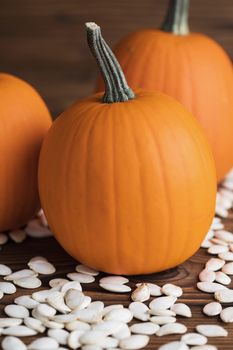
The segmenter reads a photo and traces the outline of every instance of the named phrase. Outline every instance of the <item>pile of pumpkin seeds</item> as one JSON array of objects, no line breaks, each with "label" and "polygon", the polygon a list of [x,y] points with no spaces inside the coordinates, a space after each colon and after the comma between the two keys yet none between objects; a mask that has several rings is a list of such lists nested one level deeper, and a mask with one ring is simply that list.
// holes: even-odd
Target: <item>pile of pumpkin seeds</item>
[{"label": "pile of pumpkin seeds", "polygon": [[[196,325],[196,332],[188,332],[184,323],[186,318],[192,317],[191,307],[179,301],[183,293],[182,289],[176,285],[168,283],[162,286],[152,283],[137,283],[133,289],[128,285],[129,279],[123,276],[106,276],[99,279],[99,272],[81,264],[77,265],[75,269],[62,278],[52,278],[57,268],[43,256],[36,256],[29,261],[24,269],[13,272],[9,266],[0,263],[0,299],[6,294],[14,294],[18,288],[28,289],[28,293],[15,298],[13,303],[4,307],[5,317],[0,318],[0,332],[4,337],[1,344],[3,350],[53,350],[78,349],[87,350],[118,349],[133,350],[145,348],[153,336],[180,335],[180,341],[172,341],[159,347],[158,350],[217,350],[216,346],[207,344],[210,337],[226,337],[228,333],[224,326],[212,324],[202,324]],[[203,313],[210,317],[220,317],[224,324],[233,322],[233,307],[228,307],[227,303],[233,303],[233,291],[227,287],[231,282],[231,275],[233,275],[233,233],[224,229],[224,225],[221,219],[228,216],[228,211],[233,207],[233,170],[226,178],[219,189],[217,197],[216,214],[210,229],[202,245],[211,256],[200,273],[197,288],[205,293],[211,293],[214,300],[204,306]],[[25,229],[10,232],[9,237],[17,243],[22,243],[28,235],[35,238],[42,238],[52,235],[42,210],[37,217],[29,222]],[[100,288],[113,293],[129,293],[130,304],[126,308],[121,303],[105,306],[101,300],[93,301],[90,296],[85,293],[85,284],[94,282],[97,277]],[[50,274],[49,289],[38,290],[42,285],[42,277]],[[41,335],[27,346],[23,341],[23,337]],[[8,239],[8,235],[0,233],[0,244],[5,244]],[[177,317],[182,318],[184,322],[177,322]]]}]

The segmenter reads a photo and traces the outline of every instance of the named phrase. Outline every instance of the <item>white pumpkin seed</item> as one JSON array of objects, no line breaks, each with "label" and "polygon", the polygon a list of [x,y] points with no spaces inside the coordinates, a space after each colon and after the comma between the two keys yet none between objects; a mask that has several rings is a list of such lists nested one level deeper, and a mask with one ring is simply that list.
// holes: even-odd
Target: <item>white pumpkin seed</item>
[{"label": "white pumpkin seed", "polygon": [[69,334],[67,342],[68,346],[72,349],[76,349],[80,347],[81,345],[79,341],[79,340],[81,336],[85,331],[81,330],[75,330],[73,331]]},{"label": "white pumpkin seed", "polygon": [[206,344],[207,345],[195,346],[190,349],[192,350],[218,350],[217,347],[212,345]]},{"label": "white pumpkin seed", "polygon": [[216,300],[220,302],[221,303],[232,303],[233,301],[233,290],[229,289],[225,289],[220,291],[215,292],[214,296]]},{"label": "white pumpkin seed", "polygon": [[76,289],[69,289],[66,293],[64,298],[65,300],[66,305],[71,309],[78,309],[81,304],[82,306],[83,300],[84,302],[85,295],[81,292]]},{"label": "white pumpkin seed", "polygon": [[6,328],[5,327],[2,331],[2,335],[10,335],[18,337],[31,336],[36,335],[37,333],[36,331],[28,327],[21,325],[17,325],[19,326],[13,326]]},{"label": "white pumpkin seed", "polygon": [[6,234],[2,233],[0,233],[0,245],[5,245],[3,244],[7,243],[8,239],[8,236]]},{"label": "white pumpkin seed", "polygon": [[107,321],[111,320],[120,321],[126,323],[130,322],[132,320],[133,316],[132,312],[128,309],[124,308],[120,309],[115,309],[111,310],[105,315],[104,320]]},{"label": "white pumpkin seed", "polygon": [[43,290],[36,292],[32,293],[32,298],[36,301],[40,303],[42,303],[46,302],[47,298],[53,293],[53,290],[49,289],[50,290]]},{"label": "white pumpkin seed", "polygon": [[31,269],[37,273],[45,275],[51,274],[55,273],[56,270],[54,266],[50,263],[46,261],[36,260],[37,261],[32,261],[28,263],[28,265],[30,268]]},{"label": "white pumpkin seed", "polygon": [[187,327],[185,325],[178,323],[169,323],[171,324],[166,324],[160,327],[160,328],[156,333],[157,336],[162,336],[172,334],[182,334],[187,332]]},{"label": "white pumpkin seed", "polygon": [[86,308],[88,309],[84,309],[73,312],[75,311],[73,311],[71,312],[75,314],[77,319],[81,321],[86,322],[92,324],[90,323],[95,323],[101,321],[102,317],[101,313],[98,312],[94,309],[90,309]]},{"label": "white pumpkin seed", "polygon": [[216,214],[222,218],[227,218],[228,214],[228,211],[221,205],[216,205],[215,210],[215,214]]},{"label": "white pumpkin seed", "polygon": [[40,210],[37,215],[40,220],[40,222],[41,222],[43,226],[48,227],[48,222],[44,213],[43,209],[40,209]]},{"label": "white pumpkin seed", "polygon": [[64,314],[54,315],[56,316],[52,317],[53,321],[60,323],[66,323],[75,321],[77,317],[76,316],[75,314],[69,313],[68,314]]},{"label": "white pumpkin seed", "polygon": [[181,337],[181,341],[188,345],[205,345],[207,343],[208,339],[204,335],[196,333],[186,333]]},{"label": "white pumpkin seed", "polygon": [[52,232],[46,227],[41,225],[41,224],[40,220],[36,219],[32,219],[34,220],[30,220],[24,230],[30,237],[37,238],[41,238],[48,237],[52,236]]},{"label": "white pumpkin seed", "polygon": [[3,350],[26,350],[27,348],[25,344],[18,338],[13,336],[8,336],[4,338],[1,345]]},{"label": "white pumpkin seed", "polygon": [[48,296],[46,300],[48,304],[58,311],[62,313],[66,313],[71,311],[71,309],[65,304],[64,299],[64,295],[62,292],[56,291],[54,292]]},{"label": "white pumpkin seed", "polygon": [[56,309],[49,305],[45,304],[39,304],[36,308],[36,313],[44,317],[49,318],[53,317],[56,313]]},{"label": "white pumpkin seed", "polygon": [[104,309],[102,313],[103,316],[105,316],[110,310],[115,309],[123,308],[123,305],[121,304],[115,304],[111,305],[104,307]]},{"label": "white pumpkin seed", "polygon": [[0,265],[0,276],[6,276],[11,274],[12,272],[12,271],[7,265],[1,264]]},{"label": "white pumpkin seed", "polygon": [[16,243],[21,243],[25,240],[27,236],[25,232],[26,231],[20,230],[13,230],[15,231],[10,231],[9,234],[10,238]]},{"label": "white pumpkin seed", "polygon": [[168,284],[170,283],[166,284],[161,288],[162,293],[168,296],[180,297],[183,293],[183,292],[182,288],[179,287],[173,284]]},{"label": "white pumpkin seed", "polygon": [[117,339],[110,337],[104,337],[102,341],[100,342],[101,350],[102,348],[109,349],[116,349],[116,348],[118,345],[119,341]]},{"label": "white pumpkin seed", "polygon": [[188,350],[189,348],[186,344],[180,341],[173,341],[171,342],[170,342],[160,346],[158,349],[159,350]]},{"label": "white pumpkin seed", "polygon": [[103,340],[104,340],[105,336],[105,334],[103,332],[95,330],[88,330],[80,336],[79,341],[82,344],[93,345],[95,344],[100,345]]},{"label": "white pumpkin seed", "polygon": [[60,291],[63,293],[65,293],[70,289],[76,289],[80,291],[82,291],[82,288],[80,282],[76,281],[70,281],[66,283],[61,287]]},{"label": "white pumpkin seed", "polygon": [[136,323],[131,326],[130,329],[132,333],[148,335],[152,335],[156,333],[158,331],[159,327],[159,325],[152,322],[146,322],[142,323]]},{"label": "white pumpkin seed", "polygon": [[228,323],[233,323],[233,307],[228,307],[224,309],[223,309],[220,314],[220,317],[223,322]]},{"label": "white pumpkin seed", "polygon": [[100,323],[98,323],[92,326],[92,329],[95,330],[102,332],[107,336],[112,335],[112,334],[118,332],[121,328],[125,324],[119,321],[104,321]]},{"label": "white pumpkin seed", "polygon": [[146,321],[149,320],[149,316],[150,317],[148,312],[149,308],[144,304],[141,302],[133,302],[129,305],[129,309],[132,313],[134,318],[138,319],[142,321]]},{"label": "white pumpkin seed", "polygon": [[199,276],[199,280],[202,282],[212,282],[214,281],[216,277],[216,273],[215,272],[210,270],[207,268],[206,268],[200,272]]},{"label": "white pumpkin seed", "polygon": [[99,281],[100,284],[125,284],[129,282],[129,281],[126,277],[120,276],[108,276],[101,278]]},{"label": "white pumpkin seed", "polygon": [[[104,349],[100,346],[96,345],[83,345],[81,349],[84,350],[102,350]],[[121,349],[115,348],[113,349],[115,350],[119,350]],[[110,350],[112,350],[112,348],[107,349]]]},{"label": "white pumpkin seed", "polygon": [[227,275],[221,271],[217,271],[216,274],[215,281],[224,285],[229,285],[231,282],[231,278]]},{"label": "white pumpkin seed", "polygon": [[215,316],[220,314],[222,310],[222,307],[220,303],[216,302],[211,302],[207,304],[206,304],[203,309],[203,313],[207,315],[208,316]]},{"label": "white pumpkin seed", "polygon": [[152,316],[150,319],[150,321],[158,325],[162,325],[167,324],[174,323],[176,322],[176,318],[171,316]]},{"label": "white pumpkin seed", "polygon": [[55,329],[60,329],[64,328],[64,324],[57,322],[56,322],[52,320],[45,319],[43,322],[43,325],[48,328]]},{"label": "white pumpkin seed", "polygon": [[198,289],[204,292],[209,293],[214,293],[220,290],[226,289],[226,287],[218,283],[212,282],[198,282],[197,285]]},{"label": "white pumpkin seed", "polygon": [[71,272],[73,273],[68,273],[67,276],[70,280],[77,281],[81,283],[93,283],[95,280],[94,276],[81,273],[75,272]]},{"label": "white pumpkin seed", "polygon": [[36,307],[39,303],[35,300],[33,299],[28,295],[24,295],[20,296],[14,299],[14,303],[25,307],[28,309],[32,309]]},{"label": "white pumpkin seed", "polygon": [[32,317],[28,317],[24,318],[24,324],[28,327],[35,330],[36,331],[40,333],[43,333],[44,332],[46,328],[45,327],[40,320],[37,319]]},{"label": "white pumpkin seed", "polygon": [[29,316],[29,313],[28,309],[23,306],[11,304],[10,304],[6,306],[5,305],[4,312],[9,316],[15,318],[24,318]]},{"label": "white pumpkin seed", "polygon": [[13,326],[17,326],[19,325],[24,321],[20,318],[14,318],[11,317],[7,318],[0,318],[0,328],[10,327]]},{"label": "white pumpkin seed", "polygon": [[113,337],[119,340],[121,340],[129,337],[131,334],[130,330],[127,324],[123,324],[119,331],[113,333]]},{"label": "white pumpkin seed", "polygon": [[208,248],[208,253],[211,254],[215,255],[218,254],[225,252],[229,251],[228,250],[228,246],[222,245],[217,245],[216,244],[212,245],[212,246]]},{"label": "white pumpkin seed", "polygon": [[13,281],[16,285],[26,289],[35,289],[40,287],[42,283],[40,279],[36,277],[26,277],[24,278],[20,278],[16,280]]},{"label": "white pumpkin seed", "polygon": [[163,310],[150,310],[147,312],[151,315],[158,316],[176,316],[175,312],[170,310],[171,309],[165,309]]},{"label": "white pumpkin seed", "polygon": [[105,284],[101,283],[100,286],[102,288],[109,291],[119,293],[124,293],[132,291],[130,290],[132,289],[128,286],[123,284],[111,284],[109,283]]},{"label": "white pumpkin seed", "polygon": [[88,323],[77,320],[75,320],[73,321],[67,322],[65,326],[68,331],[80,330],[85,331],[90,329],[91,328],[89,324]]},{"label": "white pumpkin seed", "polygon": [[173,296],[166,296],[164,297],[159,297],[152,300],[149,305],[149,308],[153,310],[157,310],[168,309],[176,302],[177,298]]},{"label": "white pumpkin seed", "polygon": [[51,279],[49,282],[49,286],[55,290],[61,291],[60,290],[64,284],[67,284],[65,283],[69,282],[69,280],[62,278],[54,278],[56,279]]},{"label": "white pumpkin seed", "polygon": [[[151,283],[146,283],[147,286],[149,290],[150,294],[150,296],[161,296],[162,294],[161,287],[155,284]],[[138,286],[138,285],[139,284],[135,285]]]},{"label": "white pumpkin seed", "polygon": [[233,234],[231,232],[224,230],[218,230],[220,231],[215,231],[215,237],[222,240],[227,242],[228,243],[233,243]]},{"label": "white pumpkin seed", "polygon": [[75,270],[80,273],[85,274],[87,274],[93,276],[97,276],[99,273],[100,272],[96,270],[84,265],[80,264],[76,266]]},{"label": "white pumpkin seed", "polygon": [[83,302],[76,308],[72,310],[73,313],[77,312],[76,311],[84,309],[90,305],[91,301],[91,297],[87,296],[84,296]]},{"label": "white pumpkin seed", "polygon": [[91,302],[88,307],[88,309],[93,309],[102,314],[102,312],[104,308],[104,303],[101,301],[93,301],[95,302]]},{"label": "white pumpkin seed", "polygon": [[214,244],[210,241],[212,240],[207,239],[204,239],[201,244],[201,248],[205,248],[206,249],[212,246]]},{"label": "white pumpkin seed", "polygon": [[4,280],[9,281],[15,281],[15,280],[27,277],[36,277],[39,275],[33,271],[29,269],[22,269],[24,270],[20,270],[10,274],[5,277],[4,276]]},{"label": "white pumpkin seed", "polygon": [[188,318],[192,317],[192,313],[190,307],[187,305],[183,303],[174,303],[176,304],[172,305],[170,310],[174,312],[176,316],[177,315],[185,317],[190,317]]},{"label": "white pumpkin seed", "polygon": [[29,261],[28,264],[33,263],[37,261],[43,261],[48,262],[47,258],[46,258],[42,256],[36,256],[32,257]]},{"label": "white pumpkin seed", "polygon": [[141,284],[140,286],[136,287],[136,288],[131,295],[131,299],[134,301],[143,302],[149,300],[150,296],[150,292],[147,286],[147,284]]},{"label": "white pumpkin seed", "polygon": [[149,337],[146,335],[133,335],[121,340],[120,343],[120,348],[126,350],[135,350],[144,348],[149,342]]},{"label": "white pumpkin seed", "polygon": [[5,294],[14,294],[16,292],[16,288],[13,283],[9,282],[0,282],[0,292],[1,292]]},{"label": "white pumpkin seed", "polygon": [[206,266],[206,268],[212,271],[217,271],[219,270],[224,266],[225,262],[224,260],[217,258],[212,258],[208,260],[205,266]]},{"label": "white pumpkin seed", "polygon": [[218,256],[219,258],[224,260],[227,261],[233,261],[233,252],[226,251],[228,252],[220,253]]},{"label": "white pumpkin seed", "polygon": [[28,346],[28,350],[54,350],[58,349],[59,345],[57,341],[54,339],[50,337],[43,337],[38,339],[37,339],[31,342]]},{"label": "white pumpkin seed", "polygon": [[63,329],[49,329],[48,332],[48,336],[56,340],[59,344],[64,345],[66,345],[68,340],[69,332]]},{"label": "white pumpkin seed", "polygon": [[205,324],[201,325],[197,325],[196,328],[197,332],[207,337],[226,337],[228,334],[227,330],[226,330],[222,327],[218,325],[210,325]]},{"label": "white pumpkin seed", "polygon": [[228,243],[224,241],[217,238],[213,238],[210,240],[213,244],[217,245],[226,246],[228,246]]},{"label": "white pumpkin seed", "polygon": [[233,275],[233,262],[228,262],[230,263],[226,263],[222,268],[222,272],[223,272],[228,275]]}]

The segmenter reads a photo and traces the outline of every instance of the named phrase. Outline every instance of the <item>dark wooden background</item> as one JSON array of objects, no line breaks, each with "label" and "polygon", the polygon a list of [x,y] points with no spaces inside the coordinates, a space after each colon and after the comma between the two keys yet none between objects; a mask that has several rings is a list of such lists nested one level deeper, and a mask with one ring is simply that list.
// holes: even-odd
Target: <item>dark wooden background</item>
[{"label": "dark wooden background", "polygon": [[[55,117],[67,106],[75,100],[92,92],[96,75],[96,67],[87,47],[84,26],[85,21],[96,21],[102,28],[106,40],[112,45],[128,32],[137,30],[141,28],[155,27],[159,26],[166,10],[168,0],[35,0],[0,0],[0,70],[15,74],[32,83],[40,92],[47,102],[50,109]],[[211,36],[219,42],[233,58],[233,0],[191,0],[190,25],[192,31],[199,31]]]}]

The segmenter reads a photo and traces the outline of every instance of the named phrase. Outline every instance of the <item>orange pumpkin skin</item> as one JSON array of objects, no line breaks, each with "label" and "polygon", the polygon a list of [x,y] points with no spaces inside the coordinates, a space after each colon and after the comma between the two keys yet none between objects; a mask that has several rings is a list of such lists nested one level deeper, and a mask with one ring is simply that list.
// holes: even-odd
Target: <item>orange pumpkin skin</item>
[{"label": "orange pumpkin skin", "polygon": [[[212,149],[216,165],[218,182],[222,179],[233,166],[233,139],[232,135],[233,125],[233,79],[232,64],[229,58],[222,48],[216,42],[204,35],[195,33],[186,35],[177,35],[159,30],[144,30],[129,35],[118,43],[114,52],[124,72],[128,82],[133,88],[138,87],[151,90],[156,90],[161,91],[173,97],[183,104],[200,122],[206,133]],[[102,91],[102,84],[99,82],[97,86],[97,91]]]},{"label": "orange pumpkin skin", "polygon": [[216,191],[216,179],[214,161],[208,142],[196,119],[177,102],[171,98],[160,93],[135,90],[136,98],[127,102],[105,104],[101,102],[102,93],[94,95],[73,105],[54,122],[43,143],[39,165],[39,191],[43,209],[56,238],[68,253],[86,265],[109,273],[120,274],[142,274],[165,270],[181,263],[196,252],[209,228],[214,214]]},{"label": "orange pumpkin skin", "polygon": [[51,118],[48,110],[43,101],[36,91],[28,84],[20,79],[10,75],[1,73],[0,76],[0,92],[1,96],[0,119],[0,221],[0,231],[17,228],[25,224],[36,212],[39,208],[39,202],[37,178],[38,161],[40,149],[44,136],[51,124]]}]

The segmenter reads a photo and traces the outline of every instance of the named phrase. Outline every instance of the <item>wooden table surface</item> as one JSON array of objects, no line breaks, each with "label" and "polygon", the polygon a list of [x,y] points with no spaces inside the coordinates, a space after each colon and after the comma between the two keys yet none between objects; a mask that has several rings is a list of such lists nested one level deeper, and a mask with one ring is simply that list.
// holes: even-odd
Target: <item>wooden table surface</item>
[{"label": "wooden table surface", "polygon": [[[225,338],[209,338],[209,343],[218,346],[219,350],[233,350],[233,328],[232,324],[223,324],[218,317],[211,317],[205,316],[202,312],[203,306],[207,303],[215,299],[211,294],[203,293],[196,288],[199,273],[210,256],[206,253],[205,249],[200,249],[195,255],[183,264],[174,269],[161,273],[144,276],[131,276],[129,286],[134,287],[137,282],[150,282],[155,283],[161,286],[166,283],[173,283],[180,286],[184,291],[183,296],[179,298],[179,302],[183,302],[190,306],[193,314],[192,318],[177,317],[177,321],[183,323],[188,327],[188,331],[194,331],[197,324],[219,324],[225,327],[229,331],[229,336]],[[11,267],[14,271],[25,268],[30,258],[36,255],[43,255],[56,266],[57,270],[52,276],[42,277],[43,286],[39,289],[44,289],[49,287],[48,282],[51,278],[61,277],[65,278],[67,273],[72,272],[77,262],[72,259],[58,244],[54,238],[44,238],[42,239],[28,238],[23,243],[19,244],[8,242],[3,248],[0,254],[1,258],[0,262],[6,264]],[[127,306],[130,302],[130,294],[123,294],[111,293],[100,288],[98,284],[98,279],[104,275],[100,274],[94,283],[82,285],[85,293],[90,296],[94,300],[101,300],[107,305],[121,303]],[[180,339],[181,336],[171,335],[162,337],[151,336],[149,345],[145,349],[155,350],[160,345],[167,342]],[[27,290],[17,287],[17,293],[12,295],[5,295],[1,301],[0,310],[0,317],[4,317],[3,309],[5,305],[12,303],[15,297],[21,295],[30,294],[30,290]],[[228,219],[224,221],[226,229],[233,231],[233,210]],[[27,337],[23,339],[27,344],[36,337]],[[233,288],[233,283],[231,283],[230,288]]]}]

